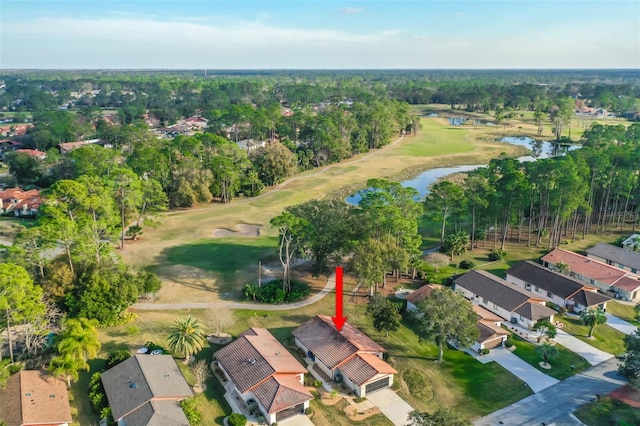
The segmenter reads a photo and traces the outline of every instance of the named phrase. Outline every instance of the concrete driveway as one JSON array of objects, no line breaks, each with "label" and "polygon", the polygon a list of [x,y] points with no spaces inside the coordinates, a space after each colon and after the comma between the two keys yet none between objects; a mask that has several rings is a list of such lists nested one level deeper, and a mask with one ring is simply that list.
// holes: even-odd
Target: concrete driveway
[{"label": "concrete driveway", "polygon": [[396,426],[403,426],[408,424],[408,414],[414,410],[409,404],[388,387],[370,394],[366,394],[366,398],[379,408],[382,413]]},{"label": "concrete driveway", "polygon": [[494,361],[525,382],[529,385],[533,392],[537,393],[559,382],[558,380],[543,373],[524,361],[520,358],[504,348],[497,348],[491,350],[489,354],[478,357],[477,359],[484,364]]},{"label": "concrete driveway", "polygon": [[278,421],[278,425],[283,426],[314,426],[314,424],[305,414],[299,414],[284,420]]},{"label": "concrete driveway", "polygon": [[627,335],[634,333],[638,328],[638,327],[613,315],[606,313],[607,319],[606,324],[615,329]]},{"label": "concrete driveway", "polygon": [[557,334],[554,340],[563,346],[581,356],[589,362],[593,366],[605,361],[613,357],[613,355],[598,349],[569,334],[562,330],[558,329]]},{"label": "concrete driveway", "polygon": [[597,394],[604,395],[623,385],[626,382],[617,376],[617,359],[611,359],[599,365],[567,379],[536,394],[530,396],[480,419],[473,423],[478,426],[519,425],[577,425],[582,424],[571,414],[579,407],[594,400]]}]

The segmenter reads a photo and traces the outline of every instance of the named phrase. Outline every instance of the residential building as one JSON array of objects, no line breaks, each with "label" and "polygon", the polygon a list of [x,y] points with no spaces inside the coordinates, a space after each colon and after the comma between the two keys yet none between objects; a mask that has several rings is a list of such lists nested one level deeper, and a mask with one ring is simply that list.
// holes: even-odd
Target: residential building
[{"label": "residential building", "polygon": [[46,157],[46,153],[38,150],[36,149],[17,149],[15,152],[27,154],[31,156],[40,160],[44,160]]},{"label": "residential building", "polygon": [[247,405],[252,400],[257,402],[259,408],[268,424],[274,423],[296,415],[304,413],[313,397],[304,386],[304,374],[308,371],[264,328],[250,328],[244,332],[234,341],[218,351],[213,355],[220,369],[229,381],[225,386],[227,399],[241,398]]},{"label": "residential building", "polygon": [[426,284],[421,287],[407,296],[406,298],[407,306],[407,310],[414,311],[418,309],[416,305],[424,300],[429,296],[430,296],[434,289],[441,286],[431,284]]},{"label": "residential building", "polygon": [[20,188],[8,188],[4,190],[0,190],[0,214],[12,214],[19,217],[35,217],[42,202],[39,190],[35,189],[24,191]]},{"label": "residential building", "polygon": [[609,298],[598,293],[598,287],[589,287],[576,279],[548,269],[541,265],[530,261],[525,261],[517,264],[507,270],[506,281],[532,292],[557,305],[578,313],[588,308],[596,308],[606,309],[606,304]]},{"label": "residential building", "polygon": [[69,426],[72,422],[72,417],[70,409],[66,385],[63,381],[42,370],[22,370],[10,376],[4,389],[0,388],[0,420],[4,421],[7,426],[34,426],[38,425],[53,426]]},{"label": "residential building", "polygon": [[398,372],[383,360],[383,354],[387,351],[347,321],[339,332],[336,328],[331,317],[318,315],[292,331],[297,346],[304,352],[312,368],[318,367],[320,374],[337,383],[343,383],[358,396],[363,397],[377,390],[389,387],[393,384],[394,375]]},{"label": "residential building", "polygon": [[189,426],[189,422],[178,402],[193,395],[192,391],[171,355],[142,355],[138,354],[116,365],[102,374],[101,379],[114,420],[121,426],[144,426],[151,425],[174,426]]},{"label": "residential building", "polygon": [[586,251],[588,257],[618,268],[637,274],[640,269],[640,251],[635,252],[631,250],[627,250],[623,248],[609,244],[603,243],[599,243]]},{"label": "residential building", "polygon": [[583,256],[579,254],[561,249],[555,249],[541,258],[543,265],[553,270],[558,270],[558,263],[566,264],[568,268],[568,273],[573,277],[589,286],[595,286],[602,292],[612,297],[624,300],[634,301],[640,298],[640,276],[635,275],[623,270],[599,261]]},{"label": "residential building", "polygon": [[527,329],[532,329],[537,321],[553,321],[553,317],[556,312],[545,305],[545,300],[539,296],[521,288],[485,271],[479,270],[473,270],[454,279],[454,290],[460,292],[473,303],[481,306],[504,319]]},{"label": "residential building", "polygon": [[503,346],[510,333],[510,332],[502,328],[501,325],[503,319],[484,308],[474,303],[473,308],[478,317],[477,327],[479,331],[479,336],[471,347],[472,350],[480,352],[484,349],[490,349]]}]

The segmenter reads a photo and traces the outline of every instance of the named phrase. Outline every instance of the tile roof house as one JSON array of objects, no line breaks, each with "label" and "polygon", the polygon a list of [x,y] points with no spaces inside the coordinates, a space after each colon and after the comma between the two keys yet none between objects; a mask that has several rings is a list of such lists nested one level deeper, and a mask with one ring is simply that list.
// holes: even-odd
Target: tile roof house
[{"label": "tile roof house", "polygon": [[43,160],[46,158],[46,153],[38,150],[36,149],[18,149],[14,152],[22,153],[30,155],[30,156],[38,159]]},{"label": "tile roof house", "polygon": [[343,382],[360,397],[364,397],[369,393],[391,386],[393,382],[394,375],[398,372],[381,359],[386,350],[376,343],[352,325],[346,322],[339,333],[329,316],[316,316],[292,331],[297,346],[305,353],[312,368],[317,366],[323,374],[335,382]]},{"label": "tile roof house", "polygon": [[60,426],[66,426],[72,423],[72,419],[66,386],[64,382],[56,378],[47,372],[39,370],[23,370],[10,376],[4,389],[0,389],[0,420],[4,421],[7,426],[29,426],[33,425]]},{"label": "tile roof house", "polygon": [[432,293],[434,289],[441,286],[431,284],[426,284],[421,287],[407,296],[405,300],[407,301],[407,309],[413,311],[418,310],[416,304],[421,302],[427,298]]},{"label": "tile roof house", "polygon": [[568,265],[570,275],[585,284],[598,287],[601,292],[623,300],[634,301],[640,299],[640,276],[635,275],[623,270],[573,252],[560,249],[555,249],[540,259],[545,266],[553,270],[557,270],[557,263],[563,263]]},{"label": "tile roof house", "polygon": [[148,425],[177,426],[188,426],[189,422],[177,402],[181,400],[194,395],[171,355],[136,355],[116,365],[102,374],[101,379],[114,420],[121,426],[144,426]]},{"label": "tile roof house", "polygon": [[481,270],[473,270],[458,277],[453,280],[454,290],[460,292],[473,303],[481,306],[504,319],[527,329],[532,329],[537,321],[553,321],[553,317],[556,311],[546,307],[544,299],[533,293],[520,288],[496,276]]},{"label": "tile roof house", "polygon": [[4,190],[0,190],[0,214],[12,214],[19,217],[35,217],[42,202],[39,190],[35,189],[24,191],[20,188],[8,188]]},{"label": "tile roof house", "polygon": [[640,269],[640,252],[636,252],[606,243],[599,243],[586,251],[588,257],[618,268],[637,274]]},{"label": "tile roof house", "polygon": [[588,308],[598,307],[604,309],[609,298],[597,292],[598,288],[586,286],[583,282],[576,279],[548,269],[541,265],[530,261],[525,261],[517,264],[507,270],[507,281],[521,288],[528,290],[553,303],[578,313]]},{"label": "tile roof house", "polygon": [[236,397],[241,398],[247,405],[250,400],[257,400],[258,407],[269,424],[303,413],[309,406],[309,401],[314,398],[304,386],[304,375],[307,371],[271,334],[268,330],[261,328],[250,328],[241,334],[237,339],[215,353],[214,357],[219,367],[228,379],[225,397],[232,400]]}]

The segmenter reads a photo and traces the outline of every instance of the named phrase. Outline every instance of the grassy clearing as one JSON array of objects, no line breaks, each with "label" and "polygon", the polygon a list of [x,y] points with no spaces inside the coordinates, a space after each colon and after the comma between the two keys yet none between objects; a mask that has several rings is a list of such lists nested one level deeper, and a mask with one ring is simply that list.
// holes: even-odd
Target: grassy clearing
[{"label": "grassy clearing", "polygon": [[559,352],[558,356],[550,360],[551,369],[543,369],[539,364],[542,360],[540,356],[536,353],[536,349],[537,345],[524,340],[518,336],[512,335],[516,348],[513,353],[540,371],[559,380],[563,380],[581,372],[591,367],[591,365],[579,355],[558,344],[556,346]]},{"label": "grassy clearing", "polygon": [[470,152],[474,150],[474,145],[471,141],[471,134],[464,129],[459,127],[449,126],[444,126],[441,120],[428,119],[424,118],[421,121],[423,127],[421,131],[414,139],[411,144],[403,145],[394,151],[394,155],[400,155],[421,157]]},{"label": "grassy clearing", "polygon": [[579,339],[601,350],[615,355],[619,355],[625,352],[624,341],[625,334],[605,324],[597,326],[594,331],[592,340],[587,337],[589,328],[581,323],[579,318],[572,317],[565,315],[559,316],[559,318],[564,324],[563,330],[573,335]]},{"label": "grassy clearing", "polygon": [[636,318],[636,314],[633,305],[624,304],[616,301],[611,301],[607,303],[607,312],[639,327],[640,327],[640,321]]},{"label": "grassy clearing", "polygon": [[576,410],[573,414],[582,422],[588,426],[608,426],[640,424],[640,409],[632,407],[622,402],[614,400],[608,397],[603,397],[600,401],[596,401],[585,405]]}]

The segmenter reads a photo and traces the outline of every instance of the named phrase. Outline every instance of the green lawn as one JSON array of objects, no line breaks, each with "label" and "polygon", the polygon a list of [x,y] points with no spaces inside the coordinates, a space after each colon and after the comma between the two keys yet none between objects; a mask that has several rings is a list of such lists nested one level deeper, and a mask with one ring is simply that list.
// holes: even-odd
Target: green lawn
[{"label": "green lawn", "polygon": [[640,424],[640,409],[634,408],[622,402],[613,400],[604,396],[601,400],[584,405],[574,412],[574,415],[587,426],[608,426],[636,425]]},{"label": "green lawn", "polygon": [[616,301],[611,301],[607,303],[607,312],[639,327],[640,327],[640,322],[636,318],[636,314],[633,305],[624,304]]},{"label": "green lawn", "polygon": [[467,128],[451,126],[443,126],[441,122],[433,119],[423,118],[421,120],[423,127],[421,131],[410,144],[402,146],[393,151],[395,155],[403,155],[415,157],[422,157],[451,154],[466,153],[474,150],[474,145],[467,139],[468,133]]},{"label": "green lawn", "polygon": [[563,330],[583,341],[601,350],[615,355],[619,355],[625,352],[624,341],[625,335],[621,332],[612,328],[606,324],[597,326],[594,331],[592,339],[587,337],[589,328],[581,323],[581,319],[565,315],[555,317],[564,323]]},{"label": "green lawn", "polygon": [[563,380],[567,378],[591,367],[591,365],[579,355],[558,344],[556,346],[559,352],[558,357],[551,359],[550,362],[552,368],[548,370],[540,367],[541,358],[536,352],[537,345],[524,340],[516,335],[512,335],[516,348],[513,353],[537,369],[546,374],[559,380]]},{"label": "green lawn", "polygon": [[379,414],[372,416],[360,421],[356,421],[350,420],[344,412],[345,405],[347,402],[343,400],[332,406],[325,406],[317,398],[311,401],[310,405],[314,412],[312,419],[313,423],[318,426],[326,426],[349,425],[353,424],[367,426],[393,426],[393,423],[383,415]]}]

